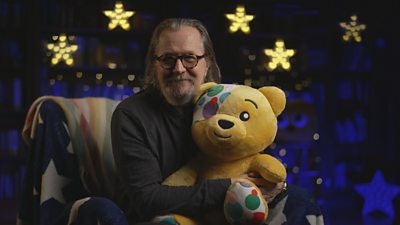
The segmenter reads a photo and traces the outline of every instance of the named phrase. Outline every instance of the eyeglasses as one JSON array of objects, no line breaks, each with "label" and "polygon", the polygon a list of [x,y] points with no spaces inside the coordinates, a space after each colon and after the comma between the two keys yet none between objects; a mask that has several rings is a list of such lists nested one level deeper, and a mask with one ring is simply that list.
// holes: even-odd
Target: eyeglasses
[{"label": "eyeglasses", "polygon": [[160,56],[155,56],[155,59],[160,62],[162,68],[169,70],[175,67],[176,63],[178,59],[182,62],[183,66],[187,69],[191,69],[197,66],[199,60],[205,57],[205,55],[201,55],[201,56],[189,54],[185,55],[178,56],[169,54],[165,54]]}]

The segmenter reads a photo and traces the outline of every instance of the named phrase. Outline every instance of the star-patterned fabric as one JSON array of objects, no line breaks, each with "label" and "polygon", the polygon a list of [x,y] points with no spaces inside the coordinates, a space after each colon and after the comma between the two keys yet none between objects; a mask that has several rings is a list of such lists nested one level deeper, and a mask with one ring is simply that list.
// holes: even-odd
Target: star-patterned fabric
[{"label": "star-patterned fabric", "polygon": [[287,191],[282,193],[275,198],[269,205],[269,214],[266,221],[265,225],[324,225],[323,215],[319,206],[313,199],[306,190],[302,188],[297,186],[289,185]]},{"label": "star-patterned fabric", "polygon": [[[83,183],[82,169],[77,148],[72,147],[77,145],[71,142],[72,132],[64,109],[60,106],[60,102],[54,101],[54,99],[43,99],[33,112],[34,116],[28,113],[27,121],[36,121],[29,125],[30,129],[29,135],[25,135],[24,147],[29,154],[28,165],[18,213],[17,224],[22,225],[78,224],[89,225],[100,223],[105,224],[127,225],[128,224],[124,214],[116,204],[108,198],[107,193],[103,193],[105,197],[95,197],[102,196],[99,190],[106,190],[101,188],[95,189],[96,195]],[[85,121],[88,122],[94,122],[98,119],[92,118]],[[84,100],[83,101],[77,104],[83,104]],[[112,106],[108,105],[112,111]]]}]

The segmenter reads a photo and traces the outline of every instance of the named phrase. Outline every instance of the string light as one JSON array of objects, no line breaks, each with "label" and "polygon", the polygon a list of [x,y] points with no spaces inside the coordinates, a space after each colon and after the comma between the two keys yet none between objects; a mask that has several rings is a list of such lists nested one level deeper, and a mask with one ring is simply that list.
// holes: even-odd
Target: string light
[{"label": "string light", "polygon": [[129,74],[128,76],[128,80],[131,81],[133,81],[135,79],[135,75],[133,74]]},{"label": "string light", "polygon": [[110,62],[108,63],[107,64],[108,68],[113,69],[114,69],[118,66],[116,65],[118,64]]},{"label": "string light", "polygon": [[364,24],[360,24],[358,21],[357,15],[353,14],[350,18],[350,22],[340,22],[339,24],[345,31],[344,35],[342,37],[343,40],[347,42],[349,42],[354,39],[354,41],[359,42],[363,41],[362,40],[362,36],[361,38],[360,32],[366,29],[366,25]]},{"label": "string light", "polygon": [[236,11],[235,14],[225,14],[227,19],[228,18],[231,22],[231,26],[230,24],[229,31],[232,33],[236,32],[240,29],[243,33],[248,34],[250,33],[250,28],[248,24],[249,22],[253,20],[255,16],[253,15],[246,15],[245,7],[243,5],[239,5],[236,7]]},{"label": "string light", "polygon": [[103,78],[103,74],[99,73],[95,73],[97,74],[95,76],[97,80],[101,80]]},{"label": "string light", "polygon": [[54,41],[58,41],[55,43],[48,43],[47,45],[47,49],[51,51],[51,53],[53,56],[51,60],[51,64],[54,65],[58,64],[59,62],[64,61],[68,66],[72,66],[74,62],[73,57],[72,59],[72,54],[77,51],[79,45],[71,44],[67,41],[69,40],[73,40],[75,38],[72,36],[67,37],[65,34],[61,34],[58,36],[54,36],[52,37]]},{"label": "string light", "polygon": [[133,11],[125,11],[124,8],[123,4],[120,2],[116,2],[114,8],[114,10],[105,10],[103,11],[104,15],[105,15],[110,18],[110,21],[108,25],[108,29],[111,30],[115,29],[118,26],[125,30],[130,30],[130,25],[128,21],[129,18],[135,14],[135,12]]},{"label": "string light", "polygon": [[284,41],[282,39],[278,39],[275,43],[275,48],[273,49],[264,49],[264,54],[270,57],[272,59],[264,66],[270,71],[277,69],[278,67],[279,66],[285,70],[287,70],[287,71],[291,69],[291,65],[289,61],[290,57],[291,57],[295,54],[295,50],[293,49],[286,49]]}]

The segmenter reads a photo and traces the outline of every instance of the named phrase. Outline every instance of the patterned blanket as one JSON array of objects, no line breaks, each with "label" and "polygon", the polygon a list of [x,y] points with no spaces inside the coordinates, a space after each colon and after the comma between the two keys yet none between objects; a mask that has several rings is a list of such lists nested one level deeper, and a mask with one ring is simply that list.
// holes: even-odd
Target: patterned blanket
[{"label": "patterned blanket", "polygon": [[[117,195],[121,196],[120,190],[117,189],[119,181],[116,174],[112,152],[110,129],[110,123],[112,113],[119,102],[105,98],[81,98],[73,99],[51,96],[43,96],[34,101],[29,110],[26,118],[22,133],[24,144],[30,156],[29,160],[24,189],[22,193],[18,220],[17,224],[30,224],[34,225],[55,224],[64,216],[69,221],[62,224],[69,224],[74,218],[67,218],[71,216],[76,217],[76,212],[68,212],[90,199],[85,197],[101,196],[114,201]],[[113,201],[108,202],[113,205]]]}]

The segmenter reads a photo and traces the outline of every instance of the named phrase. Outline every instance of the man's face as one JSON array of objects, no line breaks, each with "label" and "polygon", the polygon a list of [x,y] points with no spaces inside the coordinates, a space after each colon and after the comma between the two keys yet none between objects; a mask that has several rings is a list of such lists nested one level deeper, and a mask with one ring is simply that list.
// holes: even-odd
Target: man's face
[{"label": "man's face", "polygon": [[[196,66],[190,69],[184,67],[181,60],[177,59],[175,65],[170,69],[166,69],[161,66],[161,62],[156,61],[156,76],[161,92],[169,103],[175,106],[181,106],[190,103],[196,91],[204,81],[208,68],[205,58],[200,58]],[[160,36],[159,44],[156,50],[156,55],[161,56],[166,54],[174,56],[191,55],[195,55],[200,56],[204,55],[204,48],[199,31],[195,28],[188,26],[182,26],[179,31],[167,30],[163,31]]]}]

